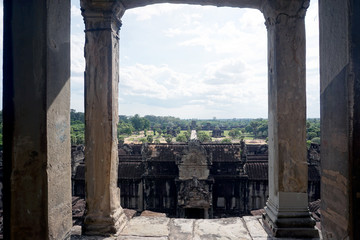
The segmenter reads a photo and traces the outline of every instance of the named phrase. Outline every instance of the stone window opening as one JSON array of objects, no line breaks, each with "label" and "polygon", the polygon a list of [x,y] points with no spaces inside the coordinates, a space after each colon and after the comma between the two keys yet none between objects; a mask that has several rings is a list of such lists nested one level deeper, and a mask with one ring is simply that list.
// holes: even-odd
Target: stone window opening
[{"label": "stone window opening", "polygon": [[[14,239],[23,239],[29,236],[35,236],[42,239],[66,239],[69,234],[71,213],[70,208],[70,149],[68,129],[69,101],[69,38],[70,7],[68,2],[48,3],[19,2],[14,1],[4,1],[4,78],[4,183],[4,235]],[[357,239],[360,233],[355,231],[359,221],[358,179],[359,133],[359,90],[357,81],[359,60],[356,33],[359,26],[358,14],[359,7],[354,0],[333,2],[320,0],[320,37],[322,149],[322,164],[323,204],[322,208],[325,239]],[[300,226],[303,222],[311,223],[306,212],[306,173],[303,158],[299,152],[291,150],[302,147],[305,124],[304,85],[305,56],[304,43],[304,25],[303,20],[309,1],[280,1],[247,1],[226,1],[229,5],[259,8],[264,13],[268,30],[269,59],[269,125],[270,173],[269,186],[271,190],[264,221],[276,233],[290,234],[294,232],[272,223],[280,219],[293,226]],[[118,47],[116,31],[123,9],[147,4],[145,1],[84,1],[88,25],[85,33],[89,34],[85,48],[87,58],[94,57],[96,50],[92,44],[97,37],[107,39],[103,43],[110,48],[100,54],[107,56],[106,61],[117,62],[113,48]],[[96,195],[103,191],[103,203],[87,217],[97,224],[100,217],[105,223],[87,227],[88,234],[116,232],[123,222],[120,206],[115,196],[119,196],[114,177],[113,150],[116,144],[109,150],[96,145],[87,148],[88,154],[105,151],[109,158],[104,160],[107,169],[95,166],[87,167],[87,173],[98,180],[98,170],[107,172],[106,184],[100,183],[103,189],[88,183],[87,192]],[[109,132],[117,118],[111,115],[115,96],[106,96],[101,92],[97,95],[110,105],[94,108],[92,112],[103,110],[100,115],[105,117],[103,124],[108,124]],[[107,72],[97,71],[106,74],[108,89],[115,89],[117,66]],[[300,234],[316,234],[311,226],[307,231],[296,231]],[[86,70],[86,78],[92,78],[94,71]],[[88,83],[88,97],[92,97],[91,92],[93,86]],[[298,96],[297,102],[289,100],[286,96]],[[89,116],[87,125],[94,124]],[[95,136],[103,137],[100,132],[94,132]],[[115,138],[109,137],[105,142],[110,142]],[[93,203],[90,197],[88,203],[90,207]],[[98,11],[107,13],[101,17]],[[296,81],[295,87],[289,80]],[[289,214],[297,217],[289,219]],[[28,186],[29,178],[33,184]],[[98,18],[106,17],[101,22]],[[88,59],[89,65],[94,63]]]}]

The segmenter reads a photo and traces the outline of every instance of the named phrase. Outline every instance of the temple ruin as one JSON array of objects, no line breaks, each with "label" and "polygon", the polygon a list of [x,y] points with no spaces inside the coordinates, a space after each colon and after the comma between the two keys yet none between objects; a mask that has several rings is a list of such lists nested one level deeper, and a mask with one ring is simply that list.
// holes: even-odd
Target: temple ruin
[{"label": "temple ruin", "polygon": [[[139,214],[145,210],[164,213],[169,217],[186,218],[209,218],[232,217],[250,215],[250,211],[265,208],[268,195],[268,146],[264,143],[241,142],[237,144],[201,143],[197,141],[190,141],[189,143],[159,144],[119,144],[119,156],[118,185],[121,190],[120,196],[122,207],[136,210]],[[318,144],[312,144],[308,151],[308,198],[309,202],[320,200],[320,161],[319,156],[320,152]],[[73,173],[72,182],[73,196],[85,198],[85,169],[84,156],[82,146],[73,150],[72,159]]]},{"label": "temple ruin", "polygon": [[[96,235],[108,235],[117,233],[128,223],[120,203],[120,190],[117,186],[118,172],[118,149],[116,127],[118,118],[119,32],[121,25],[121,18],[127,9],[155,3],[178,3],[251,8],[258,9],[263,13],[268,34],[269,164],[269,197],[266,204],[263,222],[274,236],[295,237],[317,237],[318,233],[310,216],[308,206],[308,170],[305,147],[306,92],[305,85],[305,27],[304,20],[310,0],[188,0],[80,0],[84,18],[86,39],[85,46],[86,67],[85,71],[86,165],[85,183],[87,208],[83,234]],[[34,1],[4,0],[3,101],[4,150],[3,154],[4,239],[69,239],[72,225],[71,216],[70,105],[70,1]],[[359,222],[359,194],[360,116],[359,45],[360,5],[358,0],[332,1],[319,0],[321,113],[321,192],[322,234],[324,239],[360,239]],[[190,180],[184,177],[183,183]]]}]

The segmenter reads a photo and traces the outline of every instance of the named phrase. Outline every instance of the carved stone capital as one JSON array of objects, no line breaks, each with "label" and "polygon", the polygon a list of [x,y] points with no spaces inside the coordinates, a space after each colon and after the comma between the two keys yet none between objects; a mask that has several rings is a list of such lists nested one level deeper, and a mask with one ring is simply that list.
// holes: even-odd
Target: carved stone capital
[{"label": "carved stone capital", "polygon": [[310,0],[285,0],[287,1],[279,0],[265,0],[261,6],[260,10],[264,14],[265,20],[265,24],[267,28],[276,24],[286,23],[289,20],[294,19],[292,20],[304,19],[308,6],[309,8]]},{"label": "carved stone capital", "polygon": [[121,19],[125,12],[125,8],[122,3],[118,0],[110,0],[106,1],[102,0],[80,0],[82,14],[84,18],[85,27],[86,31],[94,31],[111,30],[117,34],[122,24]]}]

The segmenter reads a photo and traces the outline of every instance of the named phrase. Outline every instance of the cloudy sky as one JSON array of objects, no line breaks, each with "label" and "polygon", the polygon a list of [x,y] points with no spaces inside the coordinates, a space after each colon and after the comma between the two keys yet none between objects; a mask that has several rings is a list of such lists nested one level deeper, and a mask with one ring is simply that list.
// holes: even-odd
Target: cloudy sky
[{"label": "cloudy sky", "polygon": [[[185,118],[267,118],[267,35],[263,16],[258,10],[166,4],[158,4],[145,7],[128,10],[122,18],[123,25],[120,32],[120,59],[119,114],[128,115],[139,114],[143,116],[147,114]],[[319,117],[319,109],[318,18],[317,1],[312,1],[306,17],[307,47],[307,117]],[[84,39],[84,26],[79,7],[79,1],[72,0],[71,14],[72,18],[71,47],[71,108],[83,111],[84,81],[83,77],[84,67],[83,49]],[[2,42],[0,50],[2,54]]]}]

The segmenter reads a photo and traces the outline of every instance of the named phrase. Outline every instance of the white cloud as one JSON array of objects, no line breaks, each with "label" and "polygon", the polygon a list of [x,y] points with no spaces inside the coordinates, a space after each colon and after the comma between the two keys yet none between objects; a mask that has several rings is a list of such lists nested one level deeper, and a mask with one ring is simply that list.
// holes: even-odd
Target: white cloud
[{"label": "white cloud", "polygon": [[135,16],[136,20],[141,21],[150,20],[152,17],[157,16],[161,16],[168,15],[175,11],[179,10],[184,7],[182,6],[184,5],[170,4],[153,4],[155,5],[150,5],[145,7],[141,7],[132,9],[126,11],[126,14]]},{"label": "white cloud", "polygon": [[84,72],[85,68],[84,49],[85,38],[84,29],[83,19],[81,13],[79,5],[79,1],[72,1],[71,10],[71,108],[80,111],[84,111]]},{"label": "white cloud", "polygon": [[[245,113],[241,109],[250,113],[252,108],[257,109],[261,108],[262,112],[267,112],[267,104],[266,79],[258,80],[251,68],[240,59],[226,59],[207,64],[194,75],[189,75],[177,72],[166,66],[142,65],[138,64],[134,66],[121,68],[120,75],[120,110],[123,114],[129,104],[137,104],[149,107],[141,114],[152,114],[155,105],[158,108],[165,108],[174,115],[184,117],[182,110],[185,106],[197,108],[196,106],[200,105],[204,108],[218,112],[221,110],[222,115],[216,115],[219,117],[232,114],[239,117]],[[221,81],[225,81],[221,84],[217,84]]]},{"label": "white cloud", "polygon": [[[185,113],[192,112],[188,117],[208,116],[227,117],[247,117],[256,116],[267,117],[267,79],[266,58],[267,52],[266,31],[262,14],[258,11],[233,9],[225,10],[212,7],[187,6],[174,14],[171,18],[162,16],[163,21],[154,28],[164,36],[155,37],[156,43],[149,38],[145,38],[147,45],[160,51],[166,51],[162,48],[157,49],[156,45],[165,41],[169,54],[154,52],[149,56],[140,48],[135,51],[142,52],[141,59],[149,59],[149,63],[137,64],[129,64],[127,60],[123,58],[122,66],[120,72],[120,111],[124,114],[133,113],[133,109],[136,105],[140,114],[152,114],[157,111],[169,111],[168,115],[172,115],[186,117]],[[165,55],[169,58],[168,64],[160,66],[153,63]],[[152,21],[159,23],[160,16],[153,14]],[[131,52],[126,52],[127,59],[134,59]],[[176,58],[188,59],[179,63],[175,62]],[[190,108],[196,109],[203,112],[190,111]],[[149,24],[145,30],[152,32],[148,28],[153,26]],[[171,43],[179,49],[174,51]],[[136,20],[132,25],[133,30],[135,27]],[[122,40],[126,43],[126,35]],[[184,53],[189,57],[181,57]],[[127,23],[132,20],[129,16]]]},{"label": "white cloud", "polygon": [[84,49],[84,45],[85,41],[84,34],[71,34],[71,70],[72,74],[83,74],[85,68]]},{"label": "white cloud", "polygon": [[317,1],[312,1],[306,15],[305,21],[306,31],[306,42],[307,46],[306,51],[306,62],[307,72],[306,76],[307,80],[307,87],[306,85],[307,93],[307,117],[320,117],[320,86],[319,63],[319,34],[318,11],[318,5]]},{"label": "white cloud", "polygon": [[[267,34],[262,15],[259,11],[252,10],[246,9],[248,10],[239,11],[240,18],[227,21],[209,21],[209,17],[198,18],[198,21],[194,22],[191,27],[185,24],[175,27],[168,28],[165,32],[166,36],[173,39],[178,42],[177,45],[184,47],[201,47],[209,52],[213,52],[216,54],[231,54],[233,55],[240,54],[248,59],[252,61],[262,59],[266,59],[266,40]],[[263,54],[253,54],[255,53],[261,52]]]},{"label": "white cloud", "polygon": [[81,15],[81,11],[79,7],[73,4],[71,6],[71,15],[72,19],[74,17],[82,17]]},{"label": "white cloud", "polygon": [[[128,115],[138,113],[142,114],[169,115],[179,116],[185,118],[210,118],[214,116],[219,118],[246,117],[267,117],[267,34],[262,14],[258,11],[249,9],[222,8],[168,4],[157,4],[145,7],[128,10],[125,15],[123,30],[127,24],[131,27],[131,31],[126,31],[130,38],[122,37],[122,48],[127,48],[121,59],[120,78],[120,113]],[[318,22],[317,1],[312,1],[306,17],[307,45],[307,95],[308,117],[319,117],[319,77]],[[84,26],[78,1],[72,1],[71,12],[72,31],[71,36],[71,96],[72,100],[71,107],[83,112],[84,87],[83,72],[85,68],[84,53]],[[0,10],[0,30],[2,33],[2,24],[3,14]],[[146,31],[155,38],[150,39],[142,35]],[[130,49],[133,43],[142,43],[141,47],[135,45]],[[2,53],[2,36],[0,42],[0,52]]]}]

